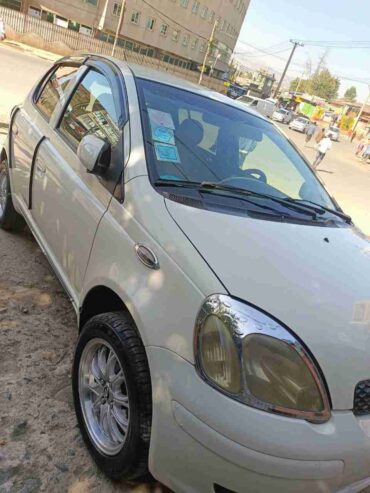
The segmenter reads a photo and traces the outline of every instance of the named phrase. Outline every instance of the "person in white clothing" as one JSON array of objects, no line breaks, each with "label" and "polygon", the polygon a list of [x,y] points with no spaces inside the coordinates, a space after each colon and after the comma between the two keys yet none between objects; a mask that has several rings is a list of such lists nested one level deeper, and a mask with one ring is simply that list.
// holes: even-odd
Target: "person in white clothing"
[{"label": "person in white clothing", "polygon": [[315,159],[313,163],[313,167],[316,168],[321,162],[324,158],[328,150],[332,149],[332,143],[330,138],[329,137],[325,137],[317,144],[316,148],[318,152]]}]

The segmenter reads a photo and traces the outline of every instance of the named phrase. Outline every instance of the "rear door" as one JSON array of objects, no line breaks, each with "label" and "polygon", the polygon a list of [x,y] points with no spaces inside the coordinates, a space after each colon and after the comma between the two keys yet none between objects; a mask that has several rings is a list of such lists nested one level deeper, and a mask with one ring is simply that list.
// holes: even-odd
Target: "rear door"
[{"label": "rear door", "polygon": [[[107,209],[114,193],[120,199],[120,180],[123,170],[123,127],[127,119],[127,115],[122,76],[109,65],[104,62],[91,62],[82,78],[74,89],[72,94],[54,123],[54,128],[49,139],[42,142],[37,151],[35,158],[35,170],[32,191],[32,216],[37,226],[43,234],[45,242],[52,253],[59,268],[66,277],[69,289],[77,296],[80,291],[94,238],[99,222]],[[88,134],[94,134],[108,142],[111,147],[111,159],[109,168],[104,176],[97,176],[88,172],[77,157],[77,148],[83,137]]]},{"label": "rear door", "polygon": [[61,64],[52,68],[37,87],[34,93],[29,96],[20,110],[15,113],[11,128],[11,153],[12,181],[13,191],[25,208],[30,208],[30,185],[34,163],[33,157],[37,148],[43,140],[50,139],[51,128],[50,124],[56,107],[63,103],[71,85],[75,81],[78,71],[78,65]]}]

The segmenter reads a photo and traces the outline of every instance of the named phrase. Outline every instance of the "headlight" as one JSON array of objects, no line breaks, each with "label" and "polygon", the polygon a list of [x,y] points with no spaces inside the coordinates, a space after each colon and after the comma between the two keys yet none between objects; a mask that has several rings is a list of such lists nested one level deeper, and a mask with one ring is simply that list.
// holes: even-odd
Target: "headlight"
[{"label": "headlight", "polygon": [[330,418],[330,406],[328,396],[320,374],[311,356],[299,341],[282,325],[258,310],[246,304],[224,295],[213,295],[206,299],[197,318],[195,338],[195,357],[198,370],[202,378],[228,396],[256,408],[314,422],[324,422]]}]

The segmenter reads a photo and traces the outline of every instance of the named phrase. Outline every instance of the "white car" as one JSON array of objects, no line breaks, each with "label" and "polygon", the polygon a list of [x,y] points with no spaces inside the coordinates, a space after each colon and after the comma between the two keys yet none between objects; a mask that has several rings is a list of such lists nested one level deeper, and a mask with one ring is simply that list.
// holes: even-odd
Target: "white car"
[{"label": "white car", "polygon": [[[176,493],[356,492],[370,484],[370,245],[326,191],[301,154],[272,123],[229,98],[162,73],[106,57],[93,55],[58,61],[34,87],[22,105],[12,111],[8,138],[0,154],[0,224],[6,230],[19,229],[25,220],[61,280],[76,311],[79,331],[72,373],[73,394],[77,418],[85,444],[99,467],[113,479],[141,479],[150,473]],[[71,444],[60,442],[58,446],[67,450]]]},{"label": "white car", "polygon": [[245,104],[259,113],[266,117],[271,118],[275,110],[276,102],[271,100],[258,98],[247,95],[245,95],[238,98],[238,101]]},{"label": "white car", "polygon": [[293,115],[291,111],[283,108],[281,108],[274,111],[272,117],[273,121],[274,120],[282,123],[289,124],[293,118]]},{"label": "white car", "polygon": [[289,127],[290,129],[298,131],[304,133],[309,125],[310,125],[310,120],[306,118],[300,117],[298,117],[289,123]]},{"label": "white car", "polygon": [[327,136],[333,141],[339,142],[340,133],[340,129],[338,127],[332,126],[328,126],[325,132],[326,137]]}]

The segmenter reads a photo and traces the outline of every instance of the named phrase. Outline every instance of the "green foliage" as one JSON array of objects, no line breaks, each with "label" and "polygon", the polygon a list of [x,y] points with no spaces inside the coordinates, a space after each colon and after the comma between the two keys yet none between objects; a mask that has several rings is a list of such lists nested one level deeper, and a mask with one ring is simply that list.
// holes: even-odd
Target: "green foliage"
[{"label": "green foliage", "polygon": [[317,96],[326,100],[332,100],[338,98],[338,93],[340,82],[338,78],[332,75],[328,69],[324,68],[320,72],[315,74],[309,79],[301,79],[300,83],[298,78],[293,80],[290,85],[290,91],[297,91],[297,87],[299,92],[305,92],[309,94]]},{"label": "green foliage", "polygon": [[351,87],[347,89],[344,95],[344,100],[348,101],[355,102],[357,97],[357,91],[355,86],[351,86]]}]

